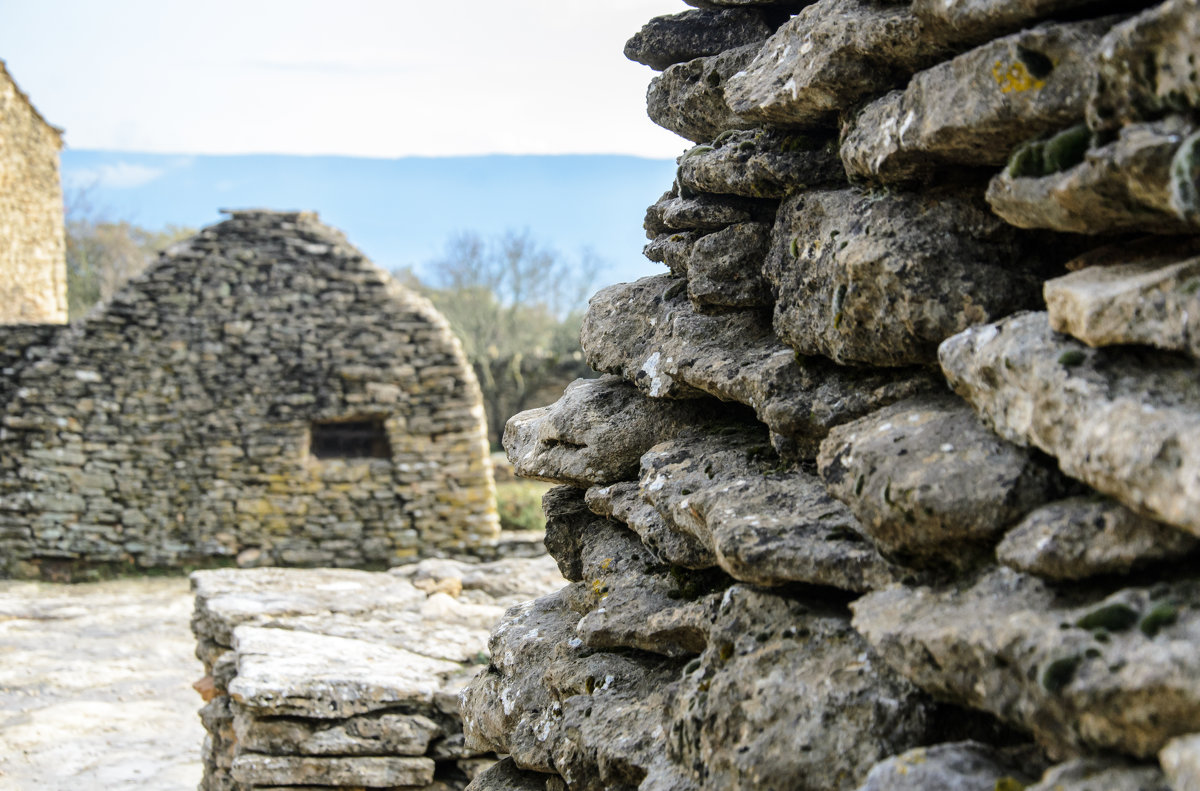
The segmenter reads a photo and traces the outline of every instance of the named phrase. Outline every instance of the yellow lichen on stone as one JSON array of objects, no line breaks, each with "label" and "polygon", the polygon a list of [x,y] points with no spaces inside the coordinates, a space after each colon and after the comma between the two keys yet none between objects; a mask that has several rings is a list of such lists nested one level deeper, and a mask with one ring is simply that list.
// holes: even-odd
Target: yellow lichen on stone
[{"label": "yellow lichen on stone", "polygon": [[1039,90],[1045,86],[1045,82],[1033,76],[1022,61],[1016,61],[1006,66],[1002,61],[998,60],[993,65],[992,74],[1000,88],[1002,93],[1018,93],[1030,90]]}]

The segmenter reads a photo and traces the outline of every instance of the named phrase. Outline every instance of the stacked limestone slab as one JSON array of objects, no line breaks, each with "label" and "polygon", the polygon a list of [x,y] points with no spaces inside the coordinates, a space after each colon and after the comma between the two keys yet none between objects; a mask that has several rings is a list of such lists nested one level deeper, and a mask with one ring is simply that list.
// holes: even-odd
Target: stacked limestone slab
[{"label": "stacked limestone slab", "polygon": [[207,702],[200,715],[206,730],[202,791],[235,791],[298,786],[311,789],[426,788],[438,791],[462,788],[472,775],[495,760],[495,755],[464,746],[456,694],[486,658],[487,633],[506,607],[557,588],[563,581],[552,561],[543,557],[475,564],[449,560],[427,560],[386,573],[325,569],[202,570],[191,577],[197,603],[192,625],[198,641],[197,655],[209,675],[196,685]]},{"label": "stacked limestone slab", "polygon": [[661,71],[647,92],[650,118],[697,144],[681,155],[675,184],[646,213],[647,255],[668,273],[604,289],[592,299],[581,337],[588,361],[606,377],[572,384],[557,403],[510,419],[505,444],[519,474],[562,484],[546,496],[547,545],[571,585],[509,613],[490,639],[491,662],[462,695],[468,745],[510,755],[474,780],[471,789],[691,791],[695,789],[1181,791],[1200,787],[1200,440],[1200,247],[1197,243],[1200,10],[1195,2],[1115,3],[1074,0],[935,2],[696,0],[696,9],[654,20],[629,42],[626,54]]}]

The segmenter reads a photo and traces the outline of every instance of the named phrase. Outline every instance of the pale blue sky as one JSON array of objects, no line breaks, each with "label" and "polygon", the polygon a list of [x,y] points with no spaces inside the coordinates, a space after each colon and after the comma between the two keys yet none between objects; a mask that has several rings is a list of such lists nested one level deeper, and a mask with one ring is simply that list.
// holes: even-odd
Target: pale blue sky
[{"label": "pale blue sky", "polygon": [[66,143],[72,148],[153,152],[331,154],[382,157],[510,153],[616,153],[673,158],[685,148],[683,140],[653,125],[645,116],[644,93],[653,71],[622,57],[623,42],[652,16],[688,10],[681,0],[337,0],[207,0],[203,3],[157,0],[0,0],[0,58],[49,121],[66,129]]}]

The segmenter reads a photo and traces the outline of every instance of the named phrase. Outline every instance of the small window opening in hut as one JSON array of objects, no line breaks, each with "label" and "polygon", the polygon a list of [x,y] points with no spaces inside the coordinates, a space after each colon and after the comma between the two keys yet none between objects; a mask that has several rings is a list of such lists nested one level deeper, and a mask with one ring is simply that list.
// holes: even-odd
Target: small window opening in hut
[{"label": "small window opening in hut", "polygon": [[319,459],[348,458],[391,458],[391,453],[383,418],[364,418],[349,420],[314,421],[311,426],[310,454]]}]

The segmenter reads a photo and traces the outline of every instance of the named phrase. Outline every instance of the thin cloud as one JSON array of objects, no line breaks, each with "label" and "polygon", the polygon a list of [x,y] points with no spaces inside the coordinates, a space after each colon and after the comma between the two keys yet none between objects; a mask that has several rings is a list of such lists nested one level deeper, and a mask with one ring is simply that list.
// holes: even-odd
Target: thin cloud
[{"label": "thin cloud", "polygon": [[129,189],[143,186],[160,178],[166,173],[166,169],[151,167],[122,161],[111,164],[106,164],[93,168],[81,169],[64,174],[64,180],[70,188],[94,187],[113,189]]}]

